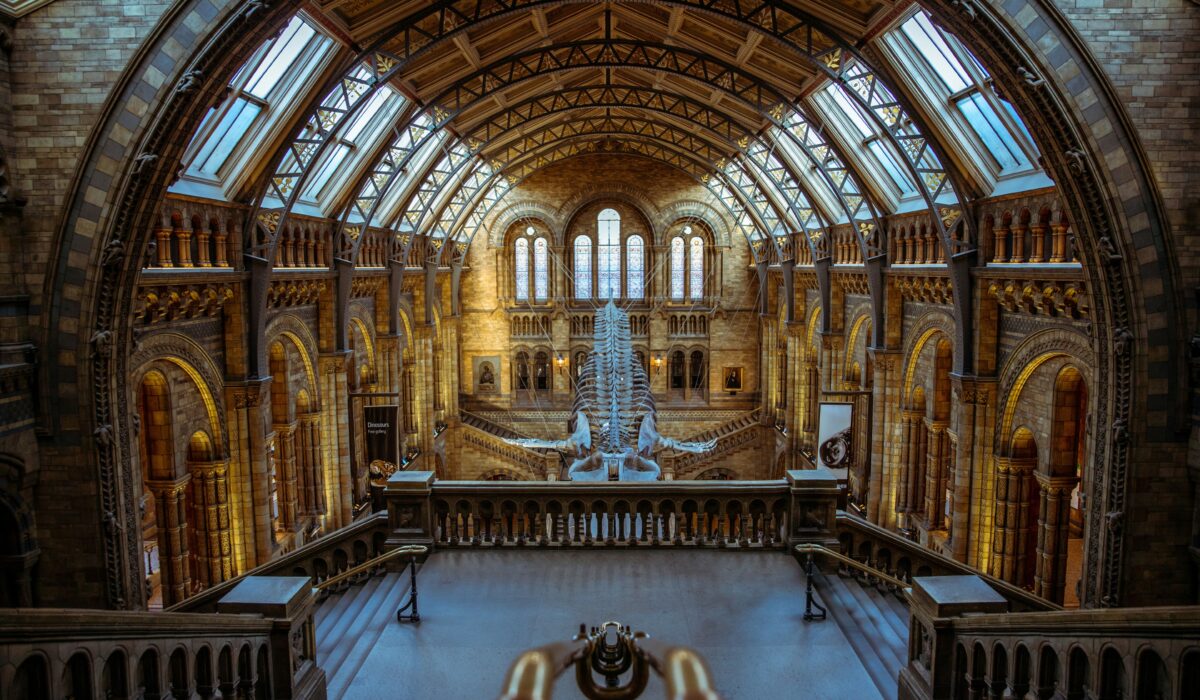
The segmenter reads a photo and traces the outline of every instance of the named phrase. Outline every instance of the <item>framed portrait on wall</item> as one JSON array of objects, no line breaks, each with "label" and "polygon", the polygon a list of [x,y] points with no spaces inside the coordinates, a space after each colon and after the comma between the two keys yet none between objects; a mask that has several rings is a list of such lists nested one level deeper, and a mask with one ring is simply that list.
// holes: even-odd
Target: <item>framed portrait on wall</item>
[{"label": "framed portrait on wall", "polygon": [[500,361],[500,356],[475,356],[474,361],[473,373],[474,379],[475,393],[482,394],[496,393],[499,391]]},{"label": "framed portrait on wall", "polygon": [[743,379],[744,367],[727,367],[722,368],[722,389],[727,392],[732,393],[736,393],[743,390]]}]

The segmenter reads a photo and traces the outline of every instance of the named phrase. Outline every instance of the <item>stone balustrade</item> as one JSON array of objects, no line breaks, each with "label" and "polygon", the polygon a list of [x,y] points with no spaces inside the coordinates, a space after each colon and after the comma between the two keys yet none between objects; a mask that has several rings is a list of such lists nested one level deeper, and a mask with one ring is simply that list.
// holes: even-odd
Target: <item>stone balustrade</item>
[{"label": "stone balustrade", "polygon": [[1177,607],[1005,613],[1008,602],[978,576],[917,577],[913,581],[908,660],[899,677],[900,700],[930,700],[944,698],[1024,698],[1082,700],[1133,698],[1137,700],[1182,700],[1200,697],[1200,607]]},{"label": "stone balustrade", "polygon": [[314,593],[306,579],[294,577],[247,577],[221,599],[218,608],[222,614],[207,614],[45,609],[0,609],[0,697],[42,700],[53,698],[213,698],[218,697],[325,698],[325,674],[316,666],[313,621]]},{"label": "stone balustrade", "polygon": [[838,491],[835,478],[826,469],[789,472],[786,480],[722,482],[704,481],[604,482],[581,484],[566,482],[435,482],[431,472],[398,472],[391,477],[385,492],[393,531],[386,545],[423,544],[439,547],[535,547],[556,548],[587,547],[701,547],[772,550],[800,542],[835,543],[834,520]]},{"label": "stone balustrade", "polygon": [[[388,533],[387,513],[376,513],[361,519],[349,526],[300,547],[287,554],[253,569],[241,576],[211,587],[169,608],[173,612],[215,612],[220,599],[247,576],[309,576],[314,585],[382,554]],[[345,581],[333,590],[322,591],[319,600],[348,587],[356,581]],[[376,572],[363,573],[364,578]]]}]

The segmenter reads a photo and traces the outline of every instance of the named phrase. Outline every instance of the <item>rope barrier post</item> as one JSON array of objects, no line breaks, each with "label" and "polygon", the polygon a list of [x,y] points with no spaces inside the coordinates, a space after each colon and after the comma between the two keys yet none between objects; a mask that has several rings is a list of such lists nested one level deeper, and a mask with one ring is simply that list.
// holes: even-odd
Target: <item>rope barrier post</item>
[{"label": "rope barrier post", "polygon": [[[805,611],[803,617],[804,621],[822,620],[826,619],[826,608],[815,602],[814,598],[813,569],[813,561],[812,552],[808,551],[805,565],[806,581],[806,592]],[[814,607],[820,612],[813,612]]]},{"label": "rope barrier post", "polygon": [[[418,607],[418,597],[416,571],[417,562],[415,553],[410,557],[410,591],[408,601],[396,612],[397,622],[403,622],[420,623],[420,618]],[[403,614],[411,607],[412,611],[410,614]]]}]

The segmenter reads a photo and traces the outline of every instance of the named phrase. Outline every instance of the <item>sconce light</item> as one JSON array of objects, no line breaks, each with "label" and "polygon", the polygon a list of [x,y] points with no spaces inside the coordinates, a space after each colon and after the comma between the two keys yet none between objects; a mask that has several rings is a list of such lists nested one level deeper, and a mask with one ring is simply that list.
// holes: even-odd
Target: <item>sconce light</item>
[{"label": "sconce light", "polygon": [[657,353],[653,356],[652,361],[653,373],[656,374],[660,371],[664,364],[664,359],[662,353]]},{"label": "sconce light", "polygon": [[560,353],[556,353],[555,360],[555,364],[558,370],[559,374],[564,374],[567,362],[564,356]]}]

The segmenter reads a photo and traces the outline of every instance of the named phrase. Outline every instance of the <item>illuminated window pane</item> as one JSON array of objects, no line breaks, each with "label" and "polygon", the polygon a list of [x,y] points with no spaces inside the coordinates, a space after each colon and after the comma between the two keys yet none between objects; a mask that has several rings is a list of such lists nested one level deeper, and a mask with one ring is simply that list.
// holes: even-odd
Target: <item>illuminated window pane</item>
[{"label": "illuminated window pane", "polygon": [[515,297],[517,301],[527,301],[529,297],[529,245],[527,240],[522,238],[516,241],[514,252]]},{"label": "illuminated window pane", "polygon": [[1025,167],[1030,164],[1022,150],[1016,142],[1013,136],[1003,124],[999,116],[981,93],[974,92],[956,101],[958,107],[990,153],[994,156],[1003,170]]},{"label": "illuminated window pane", "polygon": [[601,299],[612,299],[620,296],[620,216],[614,209],[603,209],[598,216],[598,285],[597,296]]},{"label": "illuminated window pane", "polygon": [[957,92],[975,84],[967,70],[955,55],[941,35],[932,25],[924,12],[919,12],[901,26],[902,31],[906,34],[926,61],[951,92]]},{"label": "illuminated window pane", "polygon": [[538,238],[534,244],[534,276],[535,298],[539,301],[545,301],[548,297],[548,241],[544,238]]},{"label": "illuminated window pane", "polygon": [[581,236],[574,241],[574,269],[575,295],[576,299],[590,299],[591,295],[592,270],[591,259],[591,240],[585,236]]},{"label": "illuminated window pane", "polygon": [[680,236],[672,239],[670,252],[671,282],[671,299],[676,300],[681,300],[685,297],[684,284],[685,267],[684,242]]},{"label": "illuminated window pane", "polygon": [[314,30],[298,16],[295,16],[273,44],[255,71],[246,83],[245,92],[264,100],[289,69],[293,67],[298,56],[315,34]]},{"label": "illuminated window pane", "polygon": [[867,146],[869,151],[874,155],[879,164],[886,172],[888,176],[899,188],[904,195],[915,193],[915,188],[899,158],[881,139],[877,138],[870,141]]},{"label": "illuminated window pane", "polygon": [[327,157],[310,180],[304,191],[304,198],[309,200],[314,201],[325,185],[338,170],[340,165],[350,151],[350,147],[340,143],[335,145]]},{"label": "illuminated window pane", "polygon": [[210,175],[215,175],[228,158],[250,126],[261,111],[260,106],[239,97],[223,116],[206,142],[201,148],[193,162],[193,169],[197,172]]},{"label": "illuminated window pane", "polygon": [[704,286],[704,241],[698,236],[692,238],[689,244],[690,248],[689,255],[689,298],[694,301],[703,298]]},{"label": "illuminated window pane", "polygon": [[644,295],[644,245],[643,240],[640,236],[634,235],[627,240],[627,261],[626,265],[627,275],[627,297],[631,299],[642,299]]}]

